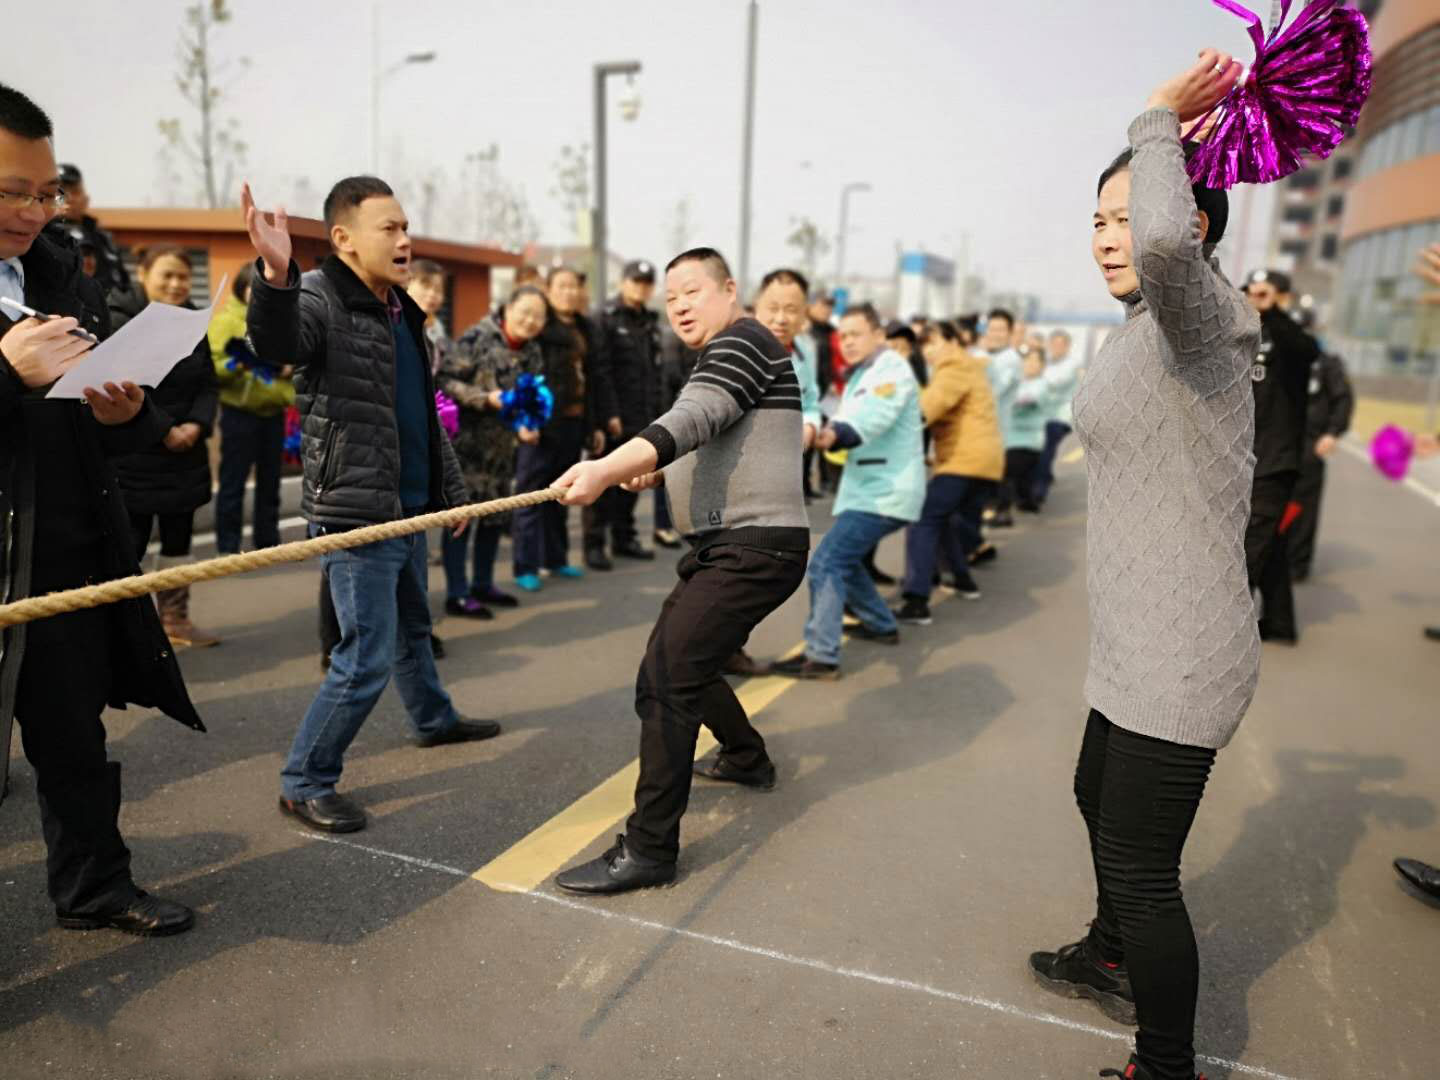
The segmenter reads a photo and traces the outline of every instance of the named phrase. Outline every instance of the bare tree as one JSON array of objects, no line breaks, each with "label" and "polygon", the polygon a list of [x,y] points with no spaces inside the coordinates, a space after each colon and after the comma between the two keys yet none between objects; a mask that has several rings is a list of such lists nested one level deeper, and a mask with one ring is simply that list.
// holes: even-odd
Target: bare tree
[{"label": "bare tree", "polygon": [[559,201],[571,225],[576,241],[584,240],[585,230],[582,226],[582,215],[590,210],[590,186],[591,170],[590,147],[587,143],[576,147],[568,144],[562,147],[554,165],[554,183],[549,192],[551,196]]},{"label": "bare tree", "polygon": [[830,245],[820,228],[809,217],[792,219],[793,230],[786,241],[787,246],[795,248],[798,252],[804,269],[808,277],[815,279],[818,269],[818,260],[829,251]]},{"label": "bare tree", "polygon": [[520,250],[539,239],[539,225],[520,186],[505,179],[498,168],[499,148],[493,142],[487,150],[468,155],[465,162],[472,167],[470,183],[474,204],[474,237],[478,242],[508,250]]},{"label": "bare tree", "polygon": [[244,163],[248,146],[240,137],[238,119],[222,115],[221,102],[239,73],[249,66],[249,58],[221,59],[214,54],[214,37],[218,29],[233,18],[226,0],[202,0],[185,8],[185,15],[177,45],[178,69],[175,82],[182,96],[198,113],[198,126],[192,128],[177,117],[159,120],[158,125],[161,135],[177,157],[192,165],[206,204],[212,208],[234,203],[237,168]]}]

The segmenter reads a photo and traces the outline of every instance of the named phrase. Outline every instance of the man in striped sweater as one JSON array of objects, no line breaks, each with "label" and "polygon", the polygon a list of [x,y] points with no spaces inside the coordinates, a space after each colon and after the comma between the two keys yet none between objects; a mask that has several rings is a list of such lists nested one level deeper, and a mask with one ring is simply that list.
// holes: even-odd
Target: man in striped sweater
[{"label": "man in striped sweater", "polygon": [[[579,893],[615,893],[674,881],[679,847],[679,823],[688,802],[692,772],[762,790],[774,788],[776,773],[762,739],[722,674],[726,661],[745,644],[753,628],[787,599],[804,579],[810,539],[801,480],[803,429],[800,386],[787,350],[757,321],[744,315],[725,259],[712,248],[696,248],[678,255],[665,269],[666,308],[672,327],[685,345],[701,351],[696,366],[672,408],[640,434],[602,459],[577,464],[556,482],[568,505],[589,505],[616,483],[634,492],[664,485],[675,525],[692,547],[676,568],[680,579],[662,607],[637,678],[636,707],[642,723],[636,806],[616,844],[599,857],[559,874],[560,887]],[[695,767],[694,752],[701,724],[713,731],[721,747],[714,762]]]}]

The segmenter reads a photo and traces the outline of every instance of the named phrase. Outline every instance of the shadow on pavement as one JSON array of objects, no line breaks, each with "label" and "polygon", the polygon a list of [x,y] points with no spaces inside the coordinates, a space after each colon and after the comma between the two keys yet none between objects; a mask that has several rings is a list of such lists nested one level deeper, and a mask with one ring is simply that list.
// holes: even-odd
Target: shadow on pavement
[{"label": "shadow on pavement", "polygon": [[[1184,888],[1194,918],[1202,965],[1196,1051],[1233,1062],[1243,1059],[1252,1027],[1247,1000],[1253,986],[1291,951],[1309,941],[1334,918],[1338,908],[1338,882],[1372,819],[1389,825],[1415,829],[1430,827],[1436,820],[1435,805],[1427,799],[1368,789],[1370,785],[1392,782],[1404,776],[1405,763],[1397,757],[1286,750],[1276,754],[1280,783],[1272,797],[1247,812],[1240,836],[1214,867]],[[1297,985],[1289,993],[1298,1000],[1332,998],[1333,987],[1319,986],[1313,996]],[[1329,978],[1312,965],[1296,978]],[[1393,873],[1388,866],[1378,865],[1375,874]],[[1223,1073],[1212,1073],[1212,1080],[1222,1080]]]}]

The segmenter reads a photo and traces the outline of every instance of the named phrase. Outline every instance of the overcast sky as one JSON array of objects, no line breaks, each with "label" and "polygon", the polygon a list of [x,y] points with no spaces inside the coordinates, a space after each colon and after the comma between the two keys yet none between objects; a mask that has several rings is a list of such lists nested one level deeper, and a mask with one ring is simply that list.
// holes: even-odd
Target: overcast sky
[{"label": "overcast sky", "polygon": [[[752,274],[797,257],[784,243],[794,219],[808,216],[833,238],[842,184],[867,181],[874,190],[853,197],[848,267],[879,276],[893,271],[896,245],[953,256],[965,249],[994,287],[1038,293],[1053,307],[1106,312],[1111,306],[1087,252],[1095,177],[1125,141],[1125,128],[1155,86],[1210,44],[1252,59],[1243,24],[1205,0],[1031,0],[899,0],[864,4],[823,0],[762,0],[760,7]],[[674,206],[687,197],[692,205],[690,241],[737,252],[745,0],[408,0],[380,5],[384,62],[418,51],[437,50],[436,63],[406,69],[385,82],[381,173],[402,186],[433,172],[444,177],[430,232],[465,239],[465,154],[497,144],[500,174],[524,189],[546,242],[569,242],[574,232],[550,191],[559,147],[591,139],[591,64],[603,60],[639,59],[640,117],[610,124],[611,247],[623,254],[665,260],[672,246]],[[303,178],[320,196],[339,175],[370,170],[371,5],[360,0],[234,0],[235,20],[220,31],[216,53],[251,60],[227,99],[250,146],[248,169],[261,202],[290,201]],[[3,79],[33,96],[55,119],[59,156],[82,165],[96,205],[162,205],[157,118],[187,114],[173,87],[175,44],[185,0],[70,0],[63,21],[39,19],[58,41],[8,51]],[[1261,197],[1252,218],[1257,236],[1266,216]],[[290,209],[315,215],[318,204]]]}]

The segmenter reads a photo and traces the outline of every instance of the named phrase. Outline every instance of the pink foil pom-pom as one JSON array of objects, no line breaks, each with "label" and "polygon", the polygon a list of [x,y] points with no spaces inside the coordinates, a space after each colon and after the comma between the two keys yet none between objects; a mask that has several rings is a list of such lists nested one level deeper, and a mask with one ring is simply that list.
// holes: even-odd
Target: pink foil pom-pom
[{"label": "pink foil pom-pom", "polygon": [[1186,132],[1189,137],[1214,120],[1210,134],[1186,165],[1192,182],[1223,190],[1237,183],[1268,183],[1297,172],[1306,156],[1327,158],[1357,121],[1371,88],[1372,57],[1366,20],[1357,10],[1337,5],[1340,0],[1312,0],[1287,28],[1286,23],[1292,0],[1282,1],[1280,18],[1266,39],[1258,16],[1235,0],[1212,0],[1215,4],[1247,21],[1257,55],[1249,73],[1214,110]]},{"label": "pink foil pom-pom", "polygon": [[435,399],[437,414],[442,428],[446,433],[449,439],[454,440],[459,433],[459,409],[457,404],[444,393],[437,391]]},{"label": "pink foil pom-pom", "polygon": [[1378,471],[1392,481],[1401,481],[1406,477],[1414,449],[1414,439],[1410,433],[1394,425],[1387,425],[1379,430],[1372,440],[1370,449],[1373,462]]}]

